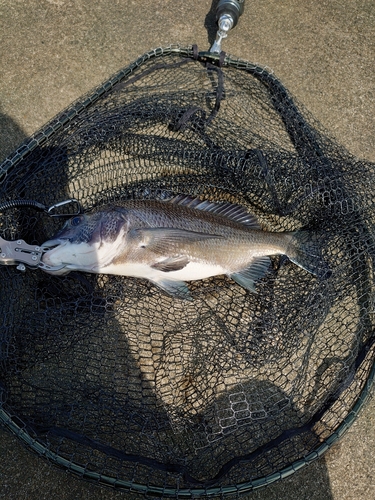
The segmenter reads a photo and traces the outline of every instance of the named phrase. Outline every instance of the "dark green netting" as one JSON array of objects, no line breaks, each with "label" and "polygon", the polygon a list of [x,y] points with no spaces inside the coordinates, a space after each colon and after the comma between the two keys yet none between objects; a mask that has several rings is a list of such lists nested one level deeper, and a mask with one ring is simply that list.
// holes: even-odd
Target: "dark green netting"
[{"label": "dark green netting", "polygon": [[[1,421],[39,454],[77,474],[109,485],[155,495],[188,497],[243,492],[286,476],[321,455],[348,427],[366,398],[373,379],[374,341],[374,164],[356,159],[324,133],[319,125],[300,107],[277,79],[266,70],[240,60],[175,47],[151,51],[65,111],[36,134],[1,165],[0,201],[31,199],[48,206],[70,198],[78,199],[85,210],[125,199],[163,199],[182,193],[208,200],[238,202],[256,215],[264,228],[271,231],[312,230],[318,234],[323,256],[333,273],[327,280],[320,280],[283,258],[273,258],[273,270],[259,284],[255,295],[223,276],[190,283],[192,303],[173,299],[143,279],[74,273],[61,277],[30,269],[23,273],[14,266],[0,266],[1,303],[0,355]],[[0,220],[0,236],[9,241],[20,239],[40,245],[61,227],[61,221],[26,206],[3,209]]]}]

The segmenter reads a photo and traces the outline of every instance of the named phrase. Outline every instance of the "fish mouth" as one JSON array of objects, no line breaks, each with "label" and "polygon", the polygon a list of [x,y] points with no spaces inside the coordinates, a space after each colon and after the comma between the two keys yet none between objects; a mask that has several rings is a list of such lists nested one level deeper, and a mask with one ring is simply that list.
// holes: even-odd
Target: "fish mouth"
[{"label": "fish mouth", "polygon": [[46,273],[56,275],[64,275],[70,272],[64,268],[67,267],[62,263],[53,262],[53,258],[51,261],[51,254],[56,248],[65,246],[69,240],[60,238],[55,238],[45,242],[41,247],[43,253],[41,263],[43,266],[42,268]]},{"label": "fish mouth", "polygon": [[67,244],[69,241],[68,239],[60,238],[56,238],[47,241],[43,243],[42,248],[45,251],[49,251],[58,246]]},{"label": "fish mouth", "polygon": [[60,237],[56,237],[45,242],[41,247],[43,252],[41,263],[44,265],[43,270],[52,274],[60,275],[68,273],[75,270],[87,272],[92,272],[92,268],[96,266],[97,262],[97,250],[95,245],[84,243],[74,243],[68,238]]}]

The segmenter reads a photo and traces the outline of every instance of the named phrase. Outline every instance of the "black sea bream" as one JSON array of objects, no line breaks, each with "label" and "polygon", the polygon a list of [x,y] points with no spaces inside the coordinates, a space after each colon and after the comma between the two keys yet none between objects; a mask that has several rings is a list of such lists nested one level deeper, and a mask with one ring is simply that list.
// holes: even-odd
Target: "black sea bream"
[{"label": "black sea bream", "polygon": [[42,246],[50,249],[43,255],[43,262],[50,266],[65,265],[63,269],[51,272],[55,274],[65,274],[74,270],[95,273],[122,275],[148,279],[171,295],[180,298],[191,298],[185,281],[200,280],[213,276],[225,274],[247,289],[255,292],[255,282],[265,275],[270,265],[269,256],[286,255],[292,262],[318,277],[327,276],[328,269],[322,258],[315,236],[308,232],[268,232],[261,229],[255,217],[247,212],[241,206],[228,203],[215,203],[180,195],[168,201],[146,200],[132,200],[109,206],[71,218],[57,234]]}]

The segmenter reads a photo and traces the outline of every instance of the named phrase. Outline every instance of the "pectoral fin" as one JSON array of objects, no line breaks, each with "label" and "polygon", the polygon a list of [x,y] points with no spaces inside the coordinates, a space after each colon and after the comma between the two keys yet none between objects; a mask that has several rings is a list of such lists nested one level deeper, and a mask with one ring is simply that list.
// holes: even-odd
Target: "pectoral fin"
[{"label": "pectoral fin", "polygon": [[223,237],[219,235],[208,234],[180,229],[170,228],[150,228],[134,229],[129,232],[128,238],[136,242],[139,248],[146,248],[156,253],[169,254],[171,250],[171,246],[183,246],[187,244],[191,244],[209,239],[219,239]]},{"label": "pectoral fin", "polygon": [[267,272],[270,266],[270,258],[266,256],[267,257],[261,257],[254,259],[249,267],[239,272],[228,275],[231,278],[238,283],[238,284],[256,294],[256,282],[262,278]]},{"label": "pectoral fin", "polygon": [[156,269],[164,272],[168,272],[177,271],[183,269],[189,262],[189,261],[188,257],[183,255],[184,256],[173,257],[167,258],[161,261],[155,263],[150,266],[154,269]]},{"label": "pectoral fin", "polygon": [[188,289],[187,284],[183,281],[170,280],[166,279],[156,281],[152,280],[154,284],[165,291],[169,295],[175,298],[192,301],[193,300]]}]

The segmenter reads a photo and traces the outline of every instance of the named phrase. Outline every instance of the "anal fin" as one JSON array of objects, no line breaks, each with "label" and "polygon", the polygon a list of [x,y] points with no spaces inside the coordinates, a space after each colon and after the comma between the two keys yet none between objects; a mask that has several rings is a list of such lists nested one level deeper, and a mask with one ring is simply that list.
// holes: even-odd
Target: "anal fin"
[{"label": "anal fin", "polygon": [[255,258],[247,268],[238,272],[228,275],[232,279],[240,285],[251,292],[256,293],[256,282],[265,276],[270,267],[270,258],[267,256]]}]

